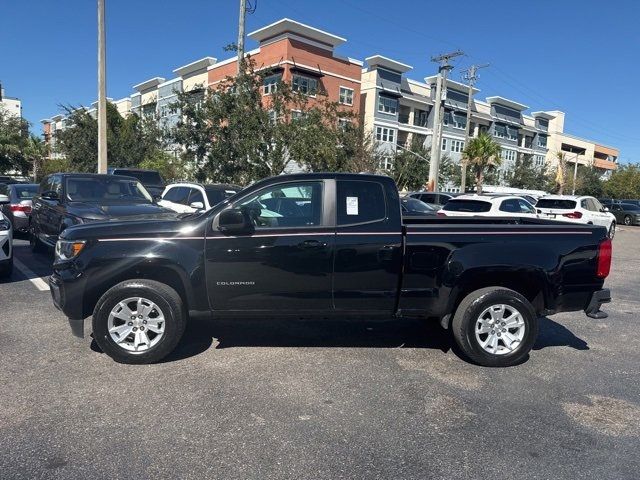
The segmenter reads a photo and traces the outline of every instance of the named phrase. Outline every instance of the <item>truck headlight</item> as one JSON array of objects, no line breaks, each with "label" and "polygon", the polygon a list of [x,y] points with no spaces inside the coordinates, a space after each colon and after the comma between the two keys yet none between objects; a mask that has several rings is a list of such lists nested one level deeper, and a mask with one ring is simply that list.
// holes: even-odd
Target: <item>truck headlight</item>
[{"label": "truck headlight", "polygon": [[0,231],[6,231],[11,229],[11,225],[9,221],[5,219],[0,219]]},{"label": "truck headlight", "polygon": [[69,260],[75,258],[83,249],[85,247],[86,241],[82,240],[69,241],[63,240],[58,240],[56,244],[55,253],[57,258],[61,260]]}]

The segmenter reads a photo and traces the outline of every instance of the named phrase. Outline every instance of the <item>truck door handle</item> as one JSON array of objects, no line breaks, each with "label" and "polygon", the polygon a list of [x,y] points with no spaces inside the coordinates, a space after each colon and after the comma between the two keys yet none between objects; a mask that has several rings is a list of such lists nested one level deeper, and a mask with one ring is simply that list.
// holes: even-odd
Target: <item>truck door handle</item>
[{"label": "truck door handle", "polygon": [[299,243],[298,247],[302,249],[317,249],[326,247],[327,243],[316,240],[306,240]]}]

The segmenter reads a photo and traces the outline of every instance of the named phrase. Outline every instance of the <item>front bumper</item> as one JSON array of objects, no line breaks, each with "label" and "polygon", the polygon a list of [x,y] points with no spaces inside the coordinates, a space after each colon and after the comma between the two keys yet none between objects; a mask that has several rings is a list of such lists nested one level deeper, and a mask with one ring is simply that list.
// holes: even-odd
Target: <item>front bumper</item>
[{"label": "front bumper", "polygon": [[598,319],[603,319],[608,317],[608,314],[600,310],[602,304],[609,303],[611,302],[611,295],[609,289],[603,289],[593,293],[587,306],[584,310],[587,316],[591,318]]},{"label": "front bumper", "polygon": [[49,282],[50,290],[54,306],[65,314],[68,318],[69,323],[73,335],[80,338],[84,338],[84,317],[82,313],[82,298],[77,298],[77,295],[74,295],[74,289],[67,288],[65,283],[62,278],[54,273],[49,278]]}]

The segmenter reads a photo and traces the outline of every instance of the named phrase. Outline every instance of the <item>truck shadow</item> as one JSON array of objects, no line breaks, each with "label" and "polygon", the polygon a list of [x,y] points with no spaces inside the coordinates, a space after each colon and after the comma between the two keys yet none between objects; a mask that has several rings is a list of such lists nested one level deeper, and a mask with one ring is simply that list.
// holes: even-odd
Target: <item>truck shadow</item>
[{"label": "truck shadow", "polygon": [[[411,319],[394,319],[374,321],[368,320],[342,320],[326,319],[322,320],[286,319],[237,319],[211,320],[191,319],[178,348],[162,362],[171,362],[195,356],[213,347],[219,349],[239,347],[282,347],[329,348],[333,347],[354,348],[422,348],[438,350],[446,353],[451,350],[460,357],[459,352],[452,339],[449,332],[441,328],[437,322]],[[588,344],[584,340],[574,335],[569,329],[546,317],[539,318],[540,329],[538,338],[534,346],[534,351],[552,347],[566,346],[578,350],[589,350]]]}]

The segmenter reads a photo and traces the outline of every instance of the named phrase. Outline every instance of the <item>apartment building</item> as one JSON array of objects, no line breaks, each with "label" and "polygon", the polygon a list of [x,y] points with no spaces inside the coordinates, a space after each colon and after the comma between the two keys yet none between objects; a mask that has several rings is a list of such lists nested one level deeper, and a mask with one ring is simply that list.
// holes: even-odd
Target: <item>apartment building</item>
[{"label": "apartment building", "polygon": [[[539,111],[528,113],[529,107],[517,101],[499,96],[491,96],[481,101],[477,96],[479,90],[474,88],[471,109],[471,136],[477,136],[481,131],[489,134],[502,146],[501,182],[520,154],[537,165],[555,164],[557,151],[567,152],[567,161],[572,162],[571,153],[580,153],[576,158],[579,163],[593,165],[606,176],[617,167],[618,150],[604,146],[590,140],[580,139],[564,132],[564,113],[557,111]],[[362,114],[365,127],[380,143],[379,147],[386,155],[382,167],[390,170],[395,152],[408,148],[415,139],[429,149],[433,138],[434,107],[437,75],[426,77],[423,83],[406,77],[412,69],[410,65],[379,55],[366,58],[367,66],[362,72],[361,94],[362,98]],[[470,90],[468,85],[447,79],[445,93],[441,151],[455,162],[460,162],[465,145],[468,101]],[[447,185],[448,189],[455,190],[455,185]]]},{"label": "apartment building", "polygon": [[18,117],[22,117],[22,107],[21,100],[15,97],[9,97],[5,95],[5,90],[0,84],[0,108],[9,113]]},{"label": "apartment building", "polygon": [[[360,87],[362,62],[336,53],[336,48],[346,42],[344,38],[286,18],[247,34],[249,38],[258,43],[258,47],[247,52],[259,71],[268,72],[264,79],[263,94],[266,99],[280,81],[291,83],[293,91],[298,91],[308,95],[312,105],[317,95],[322,94],[330,101],[339,103],[344,111],[351,112],[357,119],[360,111]],[[236,75],[237,59],[234,57],[208,67],[208,84],[213,89],[227,77]]]}]

